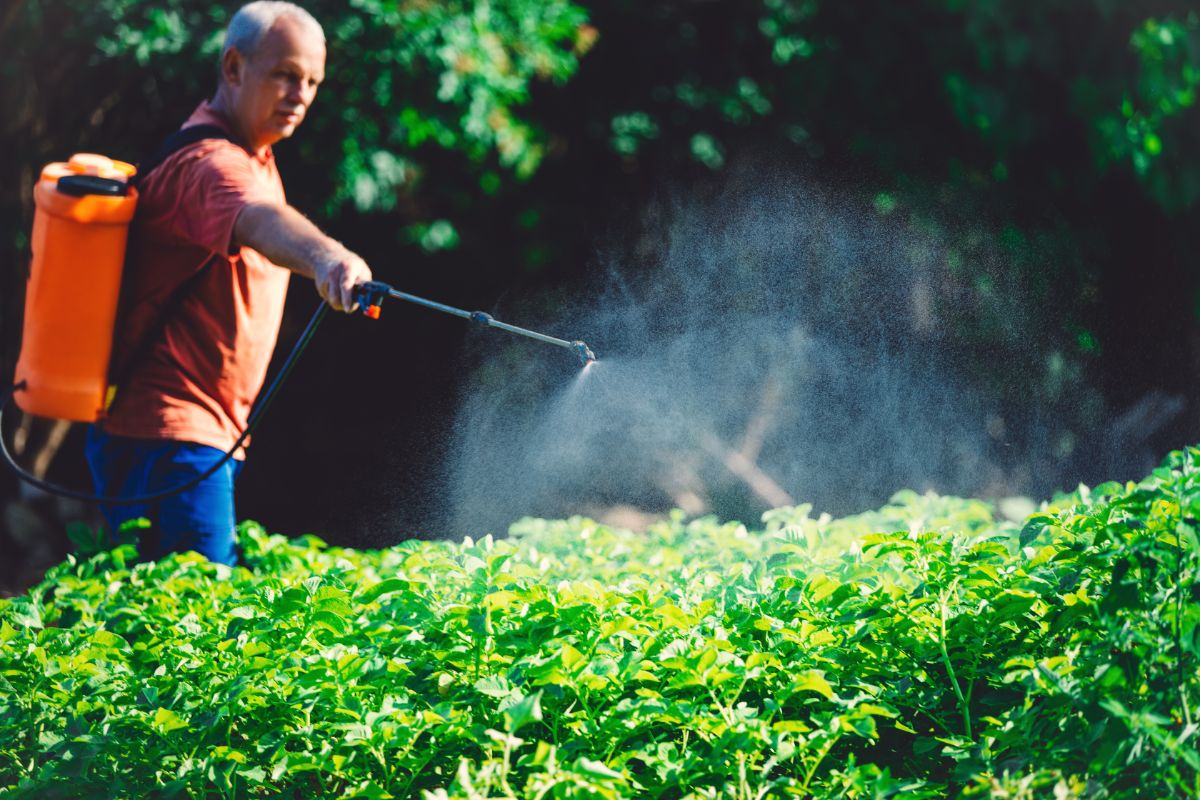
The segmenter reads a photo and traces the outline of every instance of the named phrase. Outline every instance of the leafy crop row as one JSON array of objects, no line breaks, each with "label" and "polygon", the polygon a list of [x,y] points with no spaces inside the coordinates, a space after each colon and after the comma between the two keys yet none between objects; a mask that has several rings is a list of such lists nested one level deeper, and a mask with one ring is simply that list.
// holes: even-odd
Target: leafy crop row
[{"label": "leafy crop row", "polygon": [[1186,797],[1200,795],[1200,586],[1197,582],[1200,448],[1177,453],[1141,484],[1108,484],[1047,505],[1022,526],[995,521],[984,503],[904,492],[878,512],[835,521],[800,507],[768,512],[764,531],[677,515],[638,535],[583,520],[519,522],[505,541],[410,542],[372,553],[329,547],[313,537],[288,542],[248,522],[240,530],[249,568],[224,568],[187,555],[135,566],[128,546],[62,565],[29,595],[0,603],[0,785],[10,797],[171,797],[522,798],[1009,797]]}]

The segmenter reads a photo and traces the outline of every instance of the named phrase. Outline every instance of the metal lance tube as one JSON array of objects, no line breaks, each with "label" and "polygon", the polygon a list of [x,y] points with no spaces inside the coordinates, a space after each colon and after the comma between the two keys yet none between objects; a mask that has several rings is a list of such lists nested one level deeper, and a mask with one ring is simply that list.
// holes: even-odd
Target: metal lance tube
[{"label": "metal lance tube", "polygon": [[[484,326],[495,328],[570,350],[579,358],[583,367],[597,360],[594,352],[581,340],[569,341],[499,321],[486,312],[478,311],[470,312],[403,292],[380,282],[372,282],[358,287],[365,306],[378,308],[378,300],[381,294],[475,322]],[[372,316],[378,316],[377,310]]]}]

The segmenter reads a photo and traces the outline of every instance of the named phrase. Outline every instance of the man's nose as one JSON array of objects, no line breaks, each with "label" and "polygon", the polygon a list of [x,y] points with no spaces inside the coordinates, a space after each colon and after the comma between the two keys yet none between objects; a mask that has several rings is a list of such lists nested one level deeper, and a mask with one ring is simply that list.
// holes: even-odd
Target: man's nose
[{"label": "man's nose", "polygon": [[299,81],[291,83],[287,97],[290,102],[303,105],[306,107],[311,103],[315,95],[315,87],[312,87],[305,82]]}]

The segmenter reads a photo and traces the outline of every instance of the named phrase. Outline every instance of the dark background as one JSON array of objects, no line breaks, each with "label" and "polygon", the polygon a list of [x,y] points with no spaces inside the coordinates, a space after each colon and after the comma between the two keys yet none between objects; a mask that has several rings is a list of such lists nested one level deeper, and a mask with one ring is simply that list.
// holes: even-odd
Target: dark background
[{"label": "dark background", "polygon": [[[601,267],[617,259],[635,273],[661,240],[656,214],[669,196],[717,197],[740,167],[791,174],[861,199],[865,208],[949,242],[936,268],[918,277],[949,312],[959,362],[988,371],[999,405],[1037,396],[1062,444],[1035,460],[1017,435],[997,456],[1013,479],[1002,491],[1042,496],[1084,481],[1136,477],[1169,450],[1196,439],[1200,285],[1195,260],[1200,169],[1195,93],[1200,83],[1200,19],[1186,2],[1027,2],[767,0],[495,0],[484,15],[473,3],[311,2],[329,37],[329,76],[303,129],[276,149],[291,202],[371,262],[378,277],[413,293],[524,324],[556,320],[555,309],[594,290]],[[240,513],[290,535],[312,532],[337,543],[376,547],[410,536],[458,535],[440,498],[456,411],[469,372],[507,345],[454,319],[392,302],[380,320],[329,318],[259,432],[239,490]],[[32,0],[0,10],[0,142],[6,157],[0,165],[0,368],[10,371],[18,353],[33,181],[42,164],[85,150],[137,161],[211,92],[220,32],[236,4],[180,0]],[[95,514],[21,493],[7,472],[0,481],[7,509],[0,535],[0,580],[17,587],[65,550],[64,522]],[[51,479],[86,487],[79,431],[72,431],[48,469]],[[317,305],[312,286],[296,280],[275,363]],[[589,338],[589,331],[555,330],[560,336]]]}]

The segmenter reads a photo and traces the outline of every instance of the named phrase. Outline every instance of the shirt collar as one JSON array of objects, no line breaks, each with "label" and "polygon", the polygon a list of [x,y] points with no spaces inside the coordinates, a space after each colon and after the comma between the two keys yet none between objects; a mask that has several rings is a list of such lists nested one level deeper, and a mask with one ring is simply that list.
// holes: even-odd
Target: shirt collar
[{"label": "shirt collar", "polygon": [[[224,130],[232,136],[233,132],[232,127],[223,115],[217,112],[207,99],[199,104],[187,121],[186,126],[202,124],[216,125]],[[259,152],[254,152],[244,146],[241,142],[234,139],[239,146],[243,147],[251,156],[264,165],[269,164],[273,159],[273,151],[270,145],[266,146]]]}]

